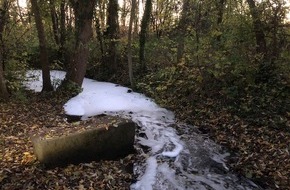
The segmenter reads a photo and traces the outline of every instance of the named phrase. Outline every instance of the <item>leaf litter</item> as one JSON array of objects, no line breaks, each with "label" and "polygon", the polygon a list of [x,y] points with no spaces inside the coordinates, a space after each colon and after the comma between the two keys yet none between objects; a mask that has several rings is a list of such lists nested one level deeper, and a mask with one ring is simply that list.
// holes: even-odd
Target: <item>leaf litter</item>
[{"label": "leaf litter", "polygon": [[[83,127],[78,127],[78,123],[72,124],[65,121],[62,105],[64,102],[63,98],[48,96],[30,92],[26,92],[31,101],[27,102],[21,102],[12,100],[1,104],[0,109],[0,119],[1,123],[0,132],[0,186],[2,190],[19,189],[57,189],[61,190],[70,189],[128,189],[133,179],[133,164],[136,159],[136,154],[131,154],[124,158],[119,160],[114,160],[85,163],[81,163],[76,165],[69,165],[64,167],[48,168],[38,162],[34,154],[31,139],[31,135],[40,133],[38,131],[44,131],[47,138],[60,132],[64,133],[64,128],[68,129],[67,133],[77,129],[81,130],[85,127],[92,127],[90,123],[84,123]],[[60,127],[59,131],[48,129]]]}]

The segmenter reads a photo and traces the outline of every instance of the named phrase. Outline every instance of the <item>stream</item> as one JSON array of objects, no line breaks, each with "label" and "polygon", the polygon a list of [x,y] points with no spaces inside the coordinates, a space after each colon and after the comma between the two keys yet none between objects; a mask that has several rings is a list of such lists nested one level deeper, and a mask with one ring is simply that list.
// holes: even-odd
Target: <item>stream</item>
[{"label": "stream", "polygon": [[[71,99],[63,106],[67,115],[72,115],[83,116],[83,120],[91,116],[102,114],[114,115],[133,120],[139,126],[137,130],[136,137],[135,147],[138,159],[135,164],[133,170],[136,177],[136,182],[131,185],[130,190],[217,190],[230,189],[237,190],[255,190],[261,188],[249,180],[230,171],[226,164],[226,159],[230,154],[223,151],[221,147],[204,135],[200,134],[196,127],[176,122],[173,112],[160,107],[151,99],[141,94],[134,92],[130,89],[113,83],[101,82],[85,78],[82,85],[83,91]],[[42,76],[40,70],[31,70],[26,73],[27,80],[23,83],[26,88],[40,92],[42,88]],[[60,81],[64,79],[65,72],[61,71],[50,71],[51,79],[54,83],[56,88]]]},{"label": "stream", "polygon": [[177,190],[221,190],[226,189],[241,190],[262,189],[251,181],[229,171],[229,169],[226,165],[226,159],[230,154],[222,151],[222,148],[207,137],[199,133],[196,127],[180,123],[176,123],[174,117],[173,113],[163,108],[159,108],[154,111],[135,113],[129,112],[108,113],[131,119],[138,124],[139,128],[136,137],[135,147],[140,155],[144,157],[144,162],[136,163],[134,167],[134,173],[137,178],[137,182],[131,185],[131,190],[164,190],[162,189]]}]

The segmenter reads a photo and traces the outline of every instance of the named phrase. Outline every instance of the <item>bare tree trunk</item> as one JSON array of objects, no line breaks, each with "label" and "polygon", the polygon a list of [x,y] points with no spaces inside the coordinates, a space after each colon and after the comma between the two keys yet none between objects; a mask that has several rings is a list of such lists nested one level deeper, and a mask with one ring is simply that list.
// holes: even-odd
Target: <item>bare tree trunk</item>
[{"label": "bare tree trunk", "polygon": [[139,0],[137,0],[136,3],[136,9],[134,21],[133,38],[137,36],[138,36],[139,28]]},{"label": "bare tree trunk", "polygon": [[64,65],[65,67],[67,66],[67,62],[65,58],[65,49],[66,33],[66,27],[65,23],[66,21],[66,11],[65,13],[66,0],[61,0],[60,7],[60,29],[59,33],[60,37],[59,36],[60,44],[59,51],[59,55],[62,61],[64,61]]},{"label": "bare tree trunk", "polygon": [[145,56],[145,49],[146,37],[148,28],[150,21],[150,17],[152,9],[152,0],[146,0],[144,14],[142,18],[141,25],[140,37],[139,42],[140,46],[139,53],[140,71],[142,72],[146,71]]},{"label": "bare tree trunk", "polygon": [[[123,5],[121,15],[121,20],[120,18],[121,22],[122,30],[125,30],[126,26],[126,18],[128,13],[127,10],[127,0],[124,0],[123,3]],[[133,6],[132,4],[131,6]]]},{"label": "bare tree trunk", "polygon": [[54,37],[55,41],[58,46],[60,45],[60,39],[59,28],[58,19],[55,7],[55,1],[53,0],[51,0],[49,1],[50,5],[50,11],[52,23]]},{"label": "bare tree trunk", "polygon": [[99,42],[100,46],[101,56],[101,60],[105,59],[104,58],[105,53],[104,50],[103,35],[103,34],[101,30],[100,20],[97,16],[96,14],[95,19],[95,23],[97,38]]},{"label": "bare tree trunk", "polygon": [[51,83],[50,74],[49,63],[46,45],[43,23],[42,22],[40,13],[38,5],[37,0],[31,0],[32,10],[34,14],[36,26],[38,34],[39,41],[40,55],[40,60],[42,68],[42,72],[43,86],[42,91],[52,91],[53,89],[53,87]]},{"label": "bare tree trunk", "polygon": [[105,73],[110,77],[116,73],[118,64],[117,61],[117,41],[119,37],[118,13],[118,1],[116,0],[109,0],[108,9],[107,25],[107,29],[105,33],[106,42],[107,42],[106,48],[106,53],[105,57],[103,61],[103,65]]},{"label": "bare tree trunk", "polygon": [[131,86],[134,87],[133,74],[132,57],[132,31],[133,23],[135,16],[136,4],[136,0],[132,0],[132,3],[131,12],[129,24],[128,37],[128,62],[129,74],[129,78]]},{"label": "bare tree trunk", "polygon": [[10,96],[9,95],[6,84],[4,76],[3,66],[2,61],[3,63],[2,53],[1,51],[3,50],[0,50],[0,62],[1,60],[0,67],[0,99],[6,99]]},{"label": "bare tree trunk", "polygon": [[8,0],[3,0],[3,1],[0,8],[0,98],[2,99],[6,99],[10,96],[9,95],[6,84],[4,74],[3,68],[4,58],[3,59],[4,50],[3,45],[4,47],[3,40],[3,35],[4,27],[6,23],[7,22],[9,5]]},{"label": "bare tree trunk", "polygon": [[263,54],[261,55],[266,54],[267,49],[266,44],[265,34],[264,34],[263,30],[263,26],[259,16],[259,13],[255,4],[255,1],[253,0],[247,0],[249,6],[253,21],[253,25],[256,39],[257,49],[256,47],[257,53]]},{"label": "bare tree trunk", "polygon": [[178,35],[177,34],[178,39],[177,50],[177,63],[181,62],[183,57],[184,51],[185,35],[187,23],[188,18],[189,4],[189,0],[184,0],[182,8],[181,17],[180,21],[179,21],[177,29]]},{"label": "bare tree trunk", "polygon": [[[282,50],[281,47],[281,43],[278,42],[285,41],[286,37],[285,32],[282,32],[280,25],[284,22],[283,20],[285,19],[286,15],[285,11],[283,9],[283,2],[277,2],[272,8],[273,12],[271,22],[272,28],[271,33],[272,39],[270,42],[270,47],[268,51],[271,51],[270,56],[271,62],[275,62],[280,56]],[[284,35],[285,36],[281,37],[282,35],[284,33]],[[279,33],[280,33],[281,33],[280,36]]]},{"label": "bare tree trunk", "polygon": [[[217,12],[218,10],[217,17],[217,22],[218,28],[222,23],[223,19],[224,9],[226,1],[227,0],[219,0],[217,3]],[[217,39],[218,42],[222,41],[221,40],[221,35],[222,34],[218,35],[216,39]]]},{"label": "bare tree trunk", "polygon": [[248,6],[249,4],[250,12],[252,17],[253,27],[255,35],[256,41],[256,51],[258,55],[256,61],[259,65],[259,69],[256,75],[256,83],[260,83],[269,82],[271,79],[273,75],[275,67],[273,62],[268,58],[268,53],[265,35],[263,25],[261,21],[257,7],[254,0],[247,0]]},{"label": "bare tree trunk", "polygon": [[70,59],[66,76],[65,84],[67,82],[71,82],[81,87],[86,71],[87,63],[89,55],[88,43],[92,36],[92,25],[93,11],[95,7],[95,0],[85,0],[87,1],[79,0],[76,1],[70,0],[73,5],[75,17],[75,23],[76,29],[75,34],[76,40],[75,49]]}]

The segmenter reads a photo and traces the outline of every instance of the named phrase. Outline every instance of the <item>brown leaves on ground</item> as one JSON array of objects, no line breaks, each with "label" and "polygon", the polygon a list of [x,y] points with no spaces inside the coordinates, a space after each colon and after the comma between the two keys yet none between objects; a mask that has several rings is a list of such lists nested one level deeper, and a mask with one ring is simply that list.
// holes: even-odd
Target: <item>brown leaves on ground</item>
[{"label": "brown leaves on ground", "polygon": [[277,130],[270,129],[266,127],[246,125],[241,121],[237,119],[237,123],[233,126],[224,126],[225,130],[229,130],[228,133],[239,134],[239,137],[233,139],[229,136],[225,136],[220,139],[221,132],[216,131],[216,136],[218,140],[222,140],[224,145],[229,145],[232,149],[237,148],[241,156],[237,158],[237,162],[233,166],[242,173],[249,177],[253,178],[258,181],[266,184],[273,187],[282,189],[289,188],[290,180],[289,178],[290,174],[290,156],[289,152],[290,148],[290,134]]},{"label": "brown leaves on ground", "polygon": [[[188,121],[192,121],[194,125],[198,126],[200,130],[209,135],[214,140],[231,151],[232,156],[230,159],[229,163],[234,171],[238,172],[242,175],[251,179],[266,189],[290,189],[290,127],[289,119],[285,124],[284,128],[271,127],[271,115],[268,114],[263,117],[257,116],[256,120],[264,120],[265,125],[237,116],[235,113],[224,107],[220,109],[218,101],[212,99],[208,99],[198,103],[194,109],[187,109],[189,113],[179,113],[179,117]],[[287,120],[286,116],[284,119]]]},{"label": "brown leaves on ground", "polygon": [[33,153],[33,149],[30,137],[42,128],[47,128],[61,125],[63,127],[70,126],[64,119],[62,110],[62,106],[65,100],[56,97],[52,97],[28,93],[30,97],[24,102],[11,101],[0,104],[0,185],[1,189],[57,189],[61,190],[70,189],[77,189],[81,190],[86,189],[128,189],[132,179],[132,170],[134,155],[129,155],[125,158],[114,161],[105,161],[77,164],[79,165],[69,165],[65,167],[50,168],[46,168],[37,161]]},{"label": "brown leaves on ground", "polygon": [[253,180],[265,188],[276,189],[290,189],[290,97],[290,88],[289,83],[280,78],[272,81],[268,84],[260,83],[262,84],[249,83],[240,78],[236,82],[232,75],[216,77],[210,74],[202,73],[191,67],[192,63],[189,60],[188,65],[180,64],[163,69],[146,75],[137,86],[144,92],[154,99],[159,104],[171,110],[176,114],[177,118],[189,124],[197,126],[201,132],[209,135],[214,141],[228,149],[232,154],[229,164],[234,171]]}]

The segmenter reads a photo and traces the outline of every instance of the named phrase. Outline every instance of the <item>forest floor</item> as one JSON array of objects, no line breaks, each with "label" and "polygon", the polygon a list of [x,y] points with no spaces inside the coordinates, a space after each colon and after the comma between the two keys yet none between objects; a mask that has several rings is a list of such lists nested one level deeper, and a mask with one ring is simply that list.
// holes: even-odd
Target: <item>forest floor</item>
[{"label": "forest floor", "polygon": [[6,190],[19,189],[56,189],[60,190],[71,189],[76,189],[80,190],[87,189],[128,189],[133,179],[133,164],[136,155],[131,154],[124,158],[118,160],[104,161],[76,164],[72,164],[65,167],[47,168],[38,162],[33,153],[32,143],[30,139],[31,135],[37,133],[40,128],[46,127],[48,128],[60,125],[70,127],[70,124],[64,120],[63,106],[66,100],[53,95],[43,95],[29,92],[25,92],[26,98],[22,96],[21,100],[11,100],[4,103],[0,103],[0,176],[0,189]]},{"label": "forest floor", "polygon": [[[251,118],[246,118],[226,108],[220,109],[213,108],[218,104],[214,104],[214,99],[209,98],[204,102],[196,105],[195,110],[198,110],[199,113],[193,111],[185,115],[184,113],[180,114],[180,118],[184,118],[187,122],[197,126],[201,131],[210,136],[214,141],[227,149],[231,154],[228,163],[233,171],[242,175],[252,180],[263,188],[266,189],[290,189],[290,130],[289,111],[287,116],[263,114],[263,112],[261,117],[260,113],[251,115]],[[277,118],[284,122],[284,127],[277,126]]]},{"label": "forest floor", "polygon": [[[37,161],[34,155],[30,136],[43,126],[49,127],[61,124],[66,126],[62,105],[67,100],[56,96],[38,94],[25,92],[25,96],[17,100],[11,100],[0,104],[0,148],[0,185],[1,189],[127,189],[134,179],[132,168],[136,155],[132,154],[123,159],[112,161],[106,161],[86,163],[64,167],[57,167],[52,169],[46,168]],[[269,108],[268,103],[266,107],[252,110],[248,103],[247,113],[242,114],[241,110],[234,112],[229,103],[215,97],[198,95],[189,97],[195,102],[191,108],[187,103],[188,99],[177,98],[173,93],[168,97],[159,96],[171,103],[163,106],[175,112],[177,119],[195,125],[204,133],[209,135],[214,141],[228,149],[232,155],[228,163],[233,171],[251,179],[266,189],[290,189],[290,137],[289,108],[285,102],[280,102],[280,109],[274,100],[271,104],[275,104],[276,112]]]},{"label": "forest floor", "polygon": [[271,85],[263,84],[244,87],[235,92],[237,86],[229,87],[221,85],[213,81],[209,82],[204,85],[198,84],[195,80],[189,79],[189,75],[183,73],[170,82],[165,78],[159,78],[152,74],[147,75],[145,79],[146,83],[142,83],[140,90],[156,101],[159,105],[175,112],[177,120],[196,126],[202,133],[206,134],[213,140],[231,153],[228,162],[231,169],[235,172],[250,179],[265,189],[281,189],[285,190],[290,189],[290,88],[289,83],[283,83]]}]

